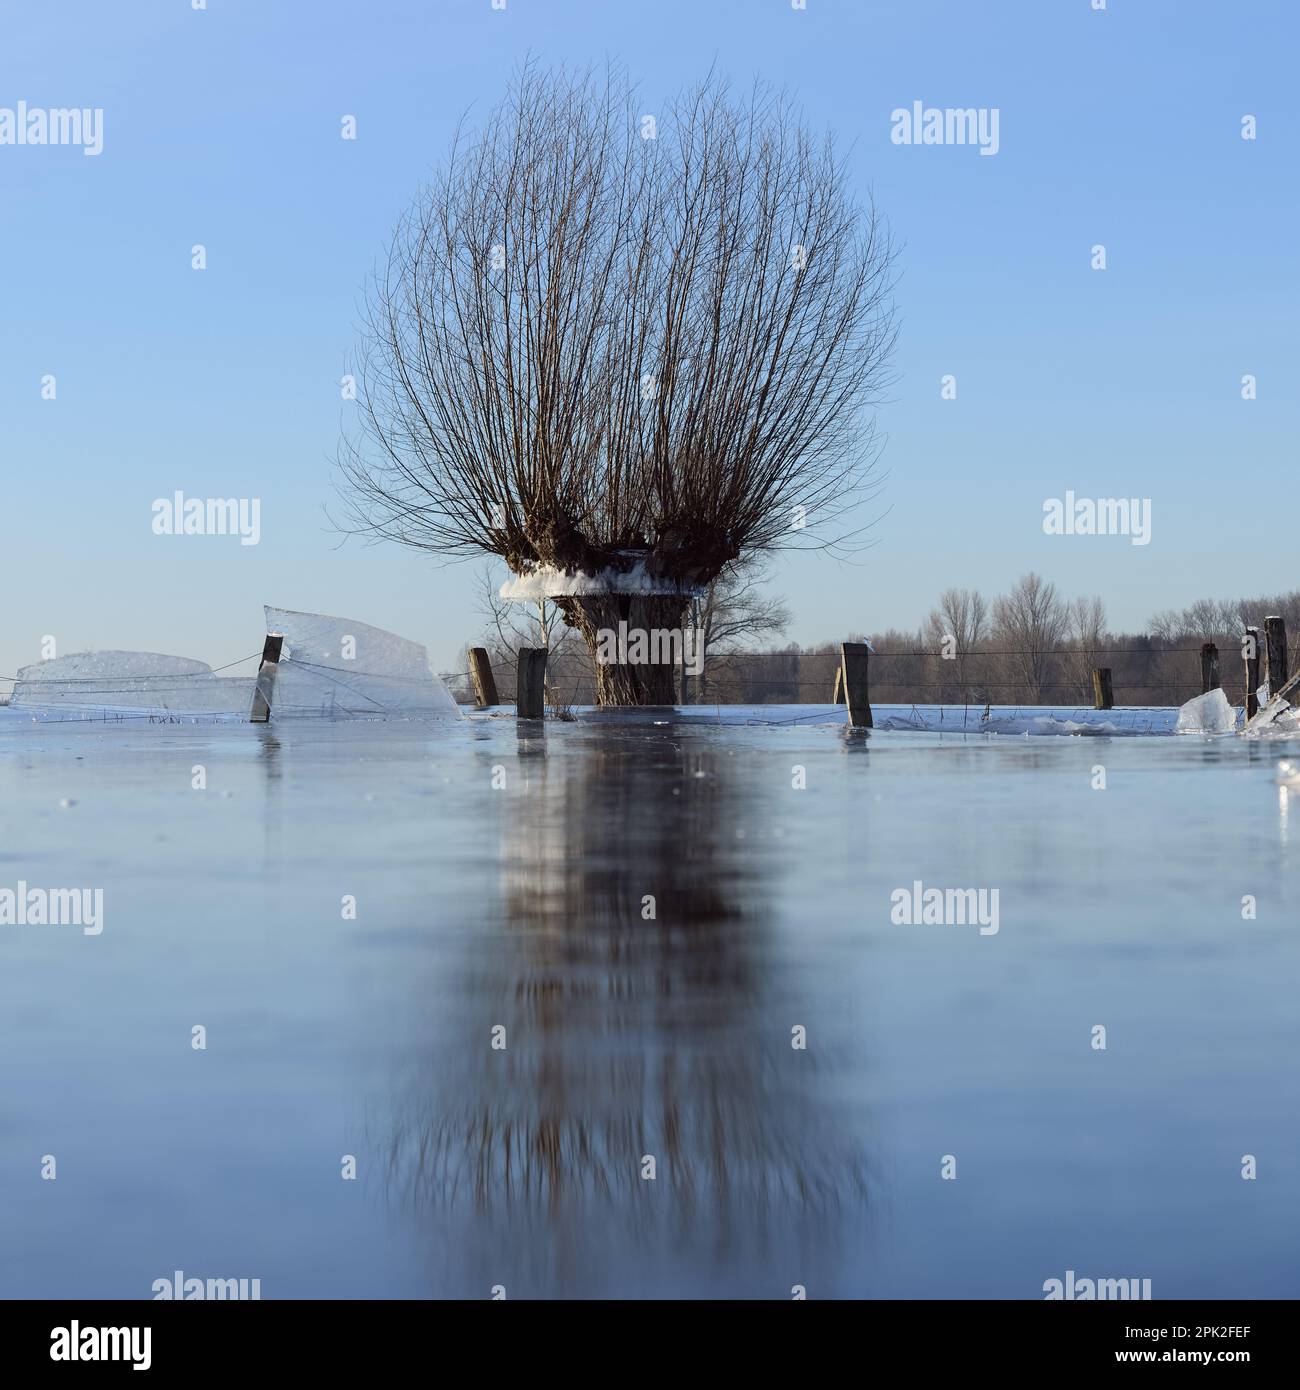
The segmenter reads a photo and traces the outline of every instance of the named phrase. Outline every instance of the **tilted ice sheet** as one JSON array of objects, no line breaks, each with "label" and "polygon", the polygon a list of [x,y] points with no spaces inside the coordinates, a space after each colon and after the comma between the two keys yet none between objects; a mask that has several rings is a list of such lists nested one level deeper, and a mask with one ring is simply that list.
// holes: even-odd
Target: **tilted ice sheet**
[{"label": "tilted ice sheet", "polygon": [[273,720],[300,717],[355,718],[461,718],[460,711],[444,682],[431,671],[426,647],[356,620],[265,607],[267,632],[282,634],[285,638],[271,703]]}]

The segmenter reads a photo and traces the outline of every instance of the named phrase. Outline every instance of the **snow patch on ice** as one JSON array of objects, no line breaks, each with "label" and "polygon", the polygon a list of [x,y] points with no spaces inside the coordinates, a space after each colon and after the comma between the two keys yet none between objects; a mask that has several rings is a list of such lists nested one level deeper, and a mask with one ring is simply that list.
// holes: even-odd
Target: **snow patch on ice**
[{"label": "snow patch on ice", "polygon": [[[1174,732],[1176,711],[1165,707],[1130,707],[1101,711],[1084,708],[1030,706],[991,706],[986,716],[982,705],[874,705],[872,713],[876,730],[1024,736],[1125,736],[1153,734],[1164,735]],[[837,722],[845,719],[841,706],[836,711]]]}]

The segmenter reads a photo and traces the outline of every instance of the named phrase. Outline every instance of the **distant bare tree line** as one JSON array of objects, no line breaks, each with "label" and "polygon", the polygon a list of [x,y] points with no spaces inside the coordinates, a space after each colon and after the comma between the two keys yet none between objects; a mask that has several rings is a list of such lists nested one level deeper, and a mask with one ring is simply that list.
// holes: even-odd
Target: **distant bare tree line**
[{"label": "distant bare tree line", "polygon": [[[975,589],[947,589],[918,631],[891,629],[845,636],[872,641],[870,694],[876,703],[1092,704],[1092,669],[1110,667],[1116,703],[1131,705],[1177,705],[1201,692],[1200,644],[1212,641],[1218,646],[1222,686],[1234,703],[1243,701],[1245,679],[1240,647],[1245,626],[1262,627],[1265,616],[1282,615],[1287,626],[1291,670],[1300,662],[1300,591],[1232,600],[1200,600],[1181,610],[1154,614],[1146,633],[1122,633],[1108,628],[1103,600],[1094,596],[1068,599],[1049,581],[1032,572],[1022,577],[1007,594],[988,599]],[[724,658],[715,666],[711,682],[717,701],[743,703],[820,703],[832,697],[839,643]]]},{"label": "distant bare tree line", "polygon": [[[1234,704],[1245,698],[1241,639],[1246,626],[1262,628],[1265,616],[1279,615],[1286,621],[1291,671],[1300,668],[1300,591],[1231,600],[1200,599],[1183,609],[1155,613],[1145,633],[1117,633],[1108,628],[1104,602],[1097,596],[1066,598],[1050,580],[1030,571],[1005,594],[989,598],[972,588],[948,588],[917,631],[890,629],[844,634],[844,640],[871,641],[870,685],[873,702],[931,704],[1092,704],[1092,669],[1108,666],[1117,705],[1178,705],[1201,692],[1200,644],[1212,641],[1218,646],[1222,686]],[[783,605],[761,594],[762,574],[743,571],[721,584],[714,632],[730,640],[706,646],[705,675],[679,686],[679,701],[693,703],[746,704],[825,703],[832,698],[839,641],[756,650],[751,643],[785,629],[789,619]],[[586,648],[574,643],[556,661],[554,683],[569,704],[591,703],[595,693]],[[512,671],[513,655],[501,647],[492,657]]]}]

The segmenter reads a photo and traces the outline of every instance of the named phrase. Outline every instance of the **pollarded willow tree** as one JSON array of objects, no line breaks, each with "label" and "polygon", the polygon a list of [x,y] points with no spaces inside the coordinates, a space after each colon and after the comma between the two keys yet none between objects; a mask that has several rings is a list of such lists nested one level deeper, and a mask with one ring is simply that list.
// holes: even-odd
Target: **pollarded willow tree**
[{"label": "pollarded willow tree", "polygon": [[[792,544],[851,548],[859,535],[845,520],[870,489],[876,445],[872,412],[886,383],[895,330],[891,299],[893,251],[883,220],[855,199],[830,137],[813,138],[781,95],[761,85],[739,100],[712,76],[655,116],[643,115],[622,73],[575,76],[528,67],[478,131],[461,130],[441,171],[401,221],[369,295],[356,376],[361,428],[346,439],[339,459],[351,530],[452,557],[485,552],[502,557],[516,578],[502,592],[521,599],[551,598],[596,654],[600,629],[676,630],[691,599],[735,558]],[[650,664],[597,665],[601,704],[673,703],[673,664],[668,652]]]}]

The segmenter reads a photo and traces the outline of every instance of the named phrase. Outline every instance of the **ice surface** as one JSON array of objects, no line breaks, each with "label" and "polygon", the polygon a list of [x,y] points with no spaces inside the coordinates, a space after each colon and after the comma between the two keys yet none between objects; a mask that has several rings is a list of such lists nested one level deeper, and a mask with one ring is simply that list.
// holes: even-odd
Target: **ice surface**
[{"label": "ice surface", "polygon": [[[797,1280],[820,1298],[1040,1299],[1047,1275],[1150,1276],[1154,1298],[1297,1298],[1296,1206],[1300,801],[1272,783],[1277,759],[1234,739],[1112,738],[971,737],[909,732],[846,740],[843,707],[722,709],[722,719],[814,716],[821,725],[720,727],[672,716],[672,727],[558,723],[523,741],[513,717],[439,725],[433,757],[428,724],[303,721],[276,739],[274,727],[62,727],[33,742],[0,733],[0,887],[103,885],[107,927],[97,938],[58,928],[0,926],[0,1055],[6,1059],[0,1173],[20,1174],[51,1149],[78,1159],[75,1214],[32,1199],[32,1182],[0,1182],[0,1298],[148,1298],[159,1274],[259,1275],[267,1298],[474,1298],[500,1280],[539,1298],[769,1298]],[[893,891],[925,886],[999,888],[1001,932],[891,922]],[[935,1154],[955,1131],[979,1159],[978,1198],[936,1202]],[[1083,1021],[1125,1019],[1126,1063],[1097,1081]],[[1224,1163],[1250,1148],[1287,1164],[1280,1180],[1242,1183]],[[1225,933],[1223,904],[1249,890],[1260,919]],[[342,1184],[324,1161],[355,1154],[360,1181]],[[206,1023],[215,1045],[196,1055],[186,1046],[190,1021]],[[789,1025],[811,1021],[808,1052],[791,1051]],[[847,1184],[846,1153],[865,1168],[865,1195]],[[196,761],[208,763],[210,792],[187,789]],[[337,921],[342,892],[359,902],[359,922]],[[661,1155],[656,1184],[638,1177],[646,1151]],[[1105,762],[1111,793],[1088,790],[1096,763]],[[166,1168],[141,1181],[147,1153],[166,1153]],[[508,1053],[487,1045],[495,1022],[508,1029]],[[485,771],[507,766],[508,789],[493,792]],[[659,923],[641,920],[645,893],[655,893]],[[1124,726],[1131,709],[1091,715]],[[788,790],[797,763],[810,791]]]},{"label": "ice surface", "polygon": [[271,703],[273,721],[301,717],[354,718],[461,718],[460,711],[443,681],[431,672],[426,647],[356,620],[265,607],[267,632],[283,634],[285,640]]},{"label": "ice surface", "polygon": [[1176,732],[1183,733],[1225,734],[1234,732],[1236,728],[1238,711],[1232,706],[1220,687],[1190,700],[1179,708]]}]

